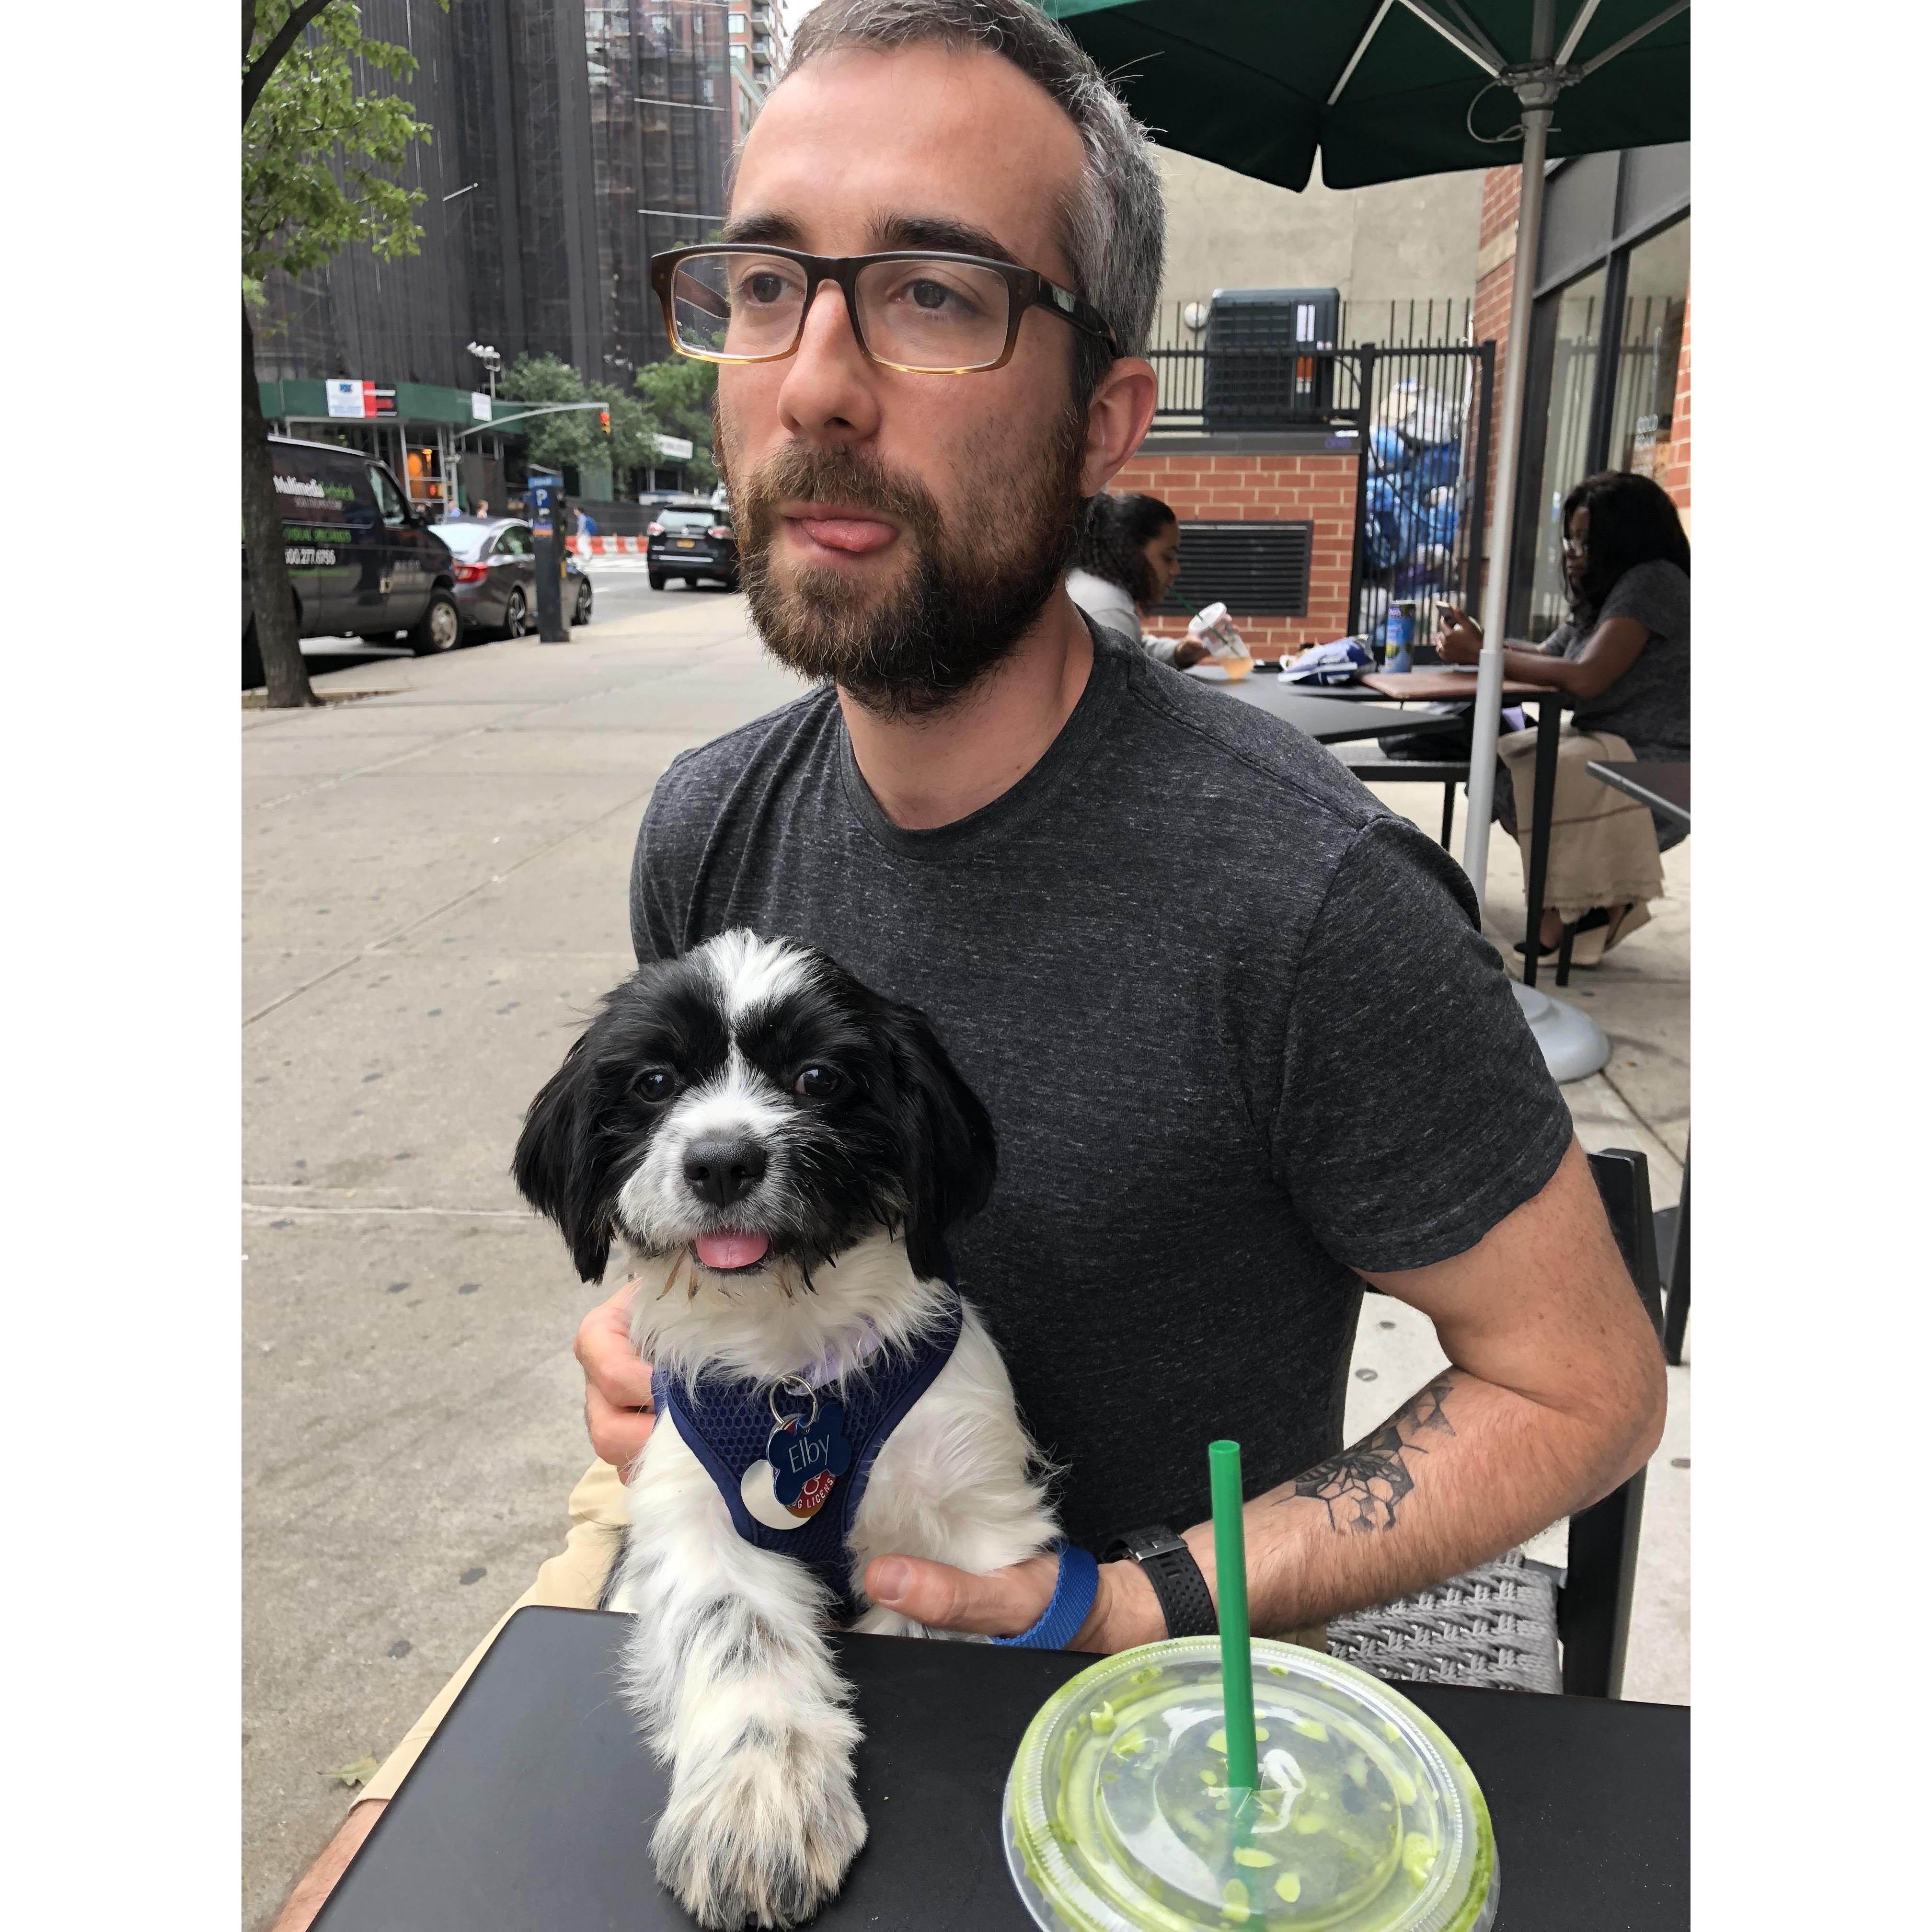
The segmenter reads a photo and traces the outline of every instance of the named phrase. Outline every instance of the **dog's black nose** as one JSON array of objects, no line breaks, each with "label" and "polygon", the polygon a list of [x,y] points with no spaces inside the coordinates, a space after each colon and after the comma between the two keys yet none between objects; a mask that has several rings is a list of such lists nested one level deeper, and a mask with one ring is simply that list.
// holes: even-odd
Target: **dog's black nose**
[{"label": "dog's black nose", "polygon": [[718,1138],[694,1141],[686,1150],[683,1162],[685,1178],[700,1199],[719,1208],[728,1207],[750,1192],[764,1177],[767,1165],[765,1150],[751,1138]]}]

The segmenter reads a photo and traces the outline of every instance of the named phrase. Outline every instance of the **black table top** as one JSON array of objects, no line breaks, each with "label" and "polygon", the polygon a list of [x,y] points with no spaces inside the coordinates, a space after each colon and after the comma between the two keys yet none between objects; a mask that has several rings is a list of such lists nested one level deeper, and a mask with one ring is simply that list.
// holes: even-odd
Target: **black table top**
[{"label": "black table top", "polygon": [[1319,742],[1331,744],[1400,731],[1454,731],[1465,726],[1465,719],[1428,712],[1407,710],[1384,702],[1338,701],[1338,697],[1321,694],[1313,689],[1285,683],[1279,676],[1252,674],[1237,682],[1220,678],[1202,680],[1220,693],[1250,704],[1286,722]]},{"label": "black table top", "polygon": [[[655,1882],[647,1839],[665,1792],[664,1774],[635,1735],[614,1674],[630,1619],[607,1613],[529,1607],[509,1620],[315,1922],[316,1932],[685,1932],[692,1922]],[[1689,1925],[1688,1708],[1418,1684],[1402,1687],[1456,1741],[1481,1783],[1492,1812],[1502,1879],[1498,1932],[1670,1932]],[[1004,1779],[1025,1724],[1049,1693],[1094,1660],[1072,1654],[853,1635],[838,1642],[866,1736],[858,1756],[859,1790],[871,1834],[843,1893],[814,1923],[829,1932],[1033,1932],[1006,1873],[999,1826]]]},{"label": "black table top", "polygon": [[1690,824],[1690,765],[1689,761],[1606,760],[1589,762],[1586,769],[1598,778],[1653,808],[1659,809],[1688,826]]}]

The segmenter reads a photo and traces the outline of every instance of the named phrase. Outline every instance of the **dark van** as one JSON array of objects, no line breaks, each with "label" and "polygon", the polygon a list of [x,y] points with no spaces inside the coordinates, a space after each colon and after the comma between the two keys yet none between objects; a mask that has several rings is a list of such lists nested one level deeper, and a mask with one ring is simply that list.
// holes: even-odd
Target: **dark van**
[{"label": "dark van", "polygon": [[[413,510],[386,466],[356,451],[332,445],[271,436],[268,446],[283,526],[286,559],[297,605],[298,634],[304,638],[350,634],[386,642],[400,634],[418,656],[448,650],[462,633],[450,549]],[[243,678],[244,686],[262,682],[244,549],[243,564]]]}]

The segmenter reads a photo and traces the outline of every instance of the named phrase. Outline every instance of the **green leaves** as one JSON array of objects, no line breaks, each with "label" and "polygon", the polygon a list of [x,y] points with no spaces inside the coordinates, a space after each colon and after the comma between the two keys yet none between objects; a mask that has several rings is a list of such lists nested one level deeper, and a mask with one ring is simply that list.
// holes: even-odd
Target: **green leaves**
[{"label": "green leaves", "polygon": [[245,82],[262,85],[242,130],[242,269],[245,288],[277,268],[292,277],[320,266],[344,245],[360,241],[388,260],[417,253],[422,235],[413,213],[425,197],[392,177],[415,143],[430,141],[431,131],[402,96],[373,91],[378,75],[406,80],[416,71],[416,58],[406,47],[364,38],[359,8],[350,0],[330,0],[290,43],[284,31],[291,19],[290,0],[256,0],[244,72]]},{"label": "green leaves", "polygon": [[574,367],[552,356],[523,356],[506,369],[499,382],[499,398],[533,404],[598,401],[609,408],[612,428],[607,438],[592,410],[531,418],[514,427],[527,436],[530,459],[540,466],[557,469],[567,464],[581,470],[608,463],[620,478],[629,470],[652,464],[658,454],[655,431],[659,426],[638,398],[608,383],[586,382]]},{"label": "green leaves", "polygon": [[711,402],[716,389],[717,365],[691,358],[676,357],[665,362],[647,365],[634,371],[634,382],[657,421],[668,433],[689,439],[694,444],[694,456],[688,466],[694,488],[707,490],[716,478],[711,458],[712,437]]},{"label": "green leaves", "polygon": [[346,1787],[352,1789],[366,1784],[380,1768],[379,1761],[372,1755],[367,1754],[350,1765],[318,1774],[338,1781]]}]

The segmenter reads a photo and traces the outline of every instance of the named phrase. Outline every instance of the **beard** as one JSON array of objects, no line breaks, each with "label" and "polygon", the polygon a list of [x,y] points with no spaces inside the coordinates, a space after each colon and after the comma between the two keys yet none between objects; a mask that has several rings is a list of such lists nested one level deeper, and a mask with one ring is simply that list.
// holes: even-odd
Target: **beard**
[{"label": "beard", "polygon": [[[924,486],[856,451],[790,441],[742,478],[733,473],[722,412],[714,412],[714,444],[728,487],[740,550],[741,581],[764,644],[784,664],[814,681],[830,680],[870,712],[890,718],[924,716],[950,705],[1010,656],[1059,585],[1072,552],[1079,514],[1085,413],[1070,406],[1052,425],[1025,475],[1016,475],[1012,449],[991,434],[962,452],[961,473],[969,482],[952,526]],[[895,582],[884,587],[856,584],[838,569],[805,566],[782,576],[772,561],[779,502],[788,500],[826,501],[874,512],[896,524],[908,556]]]}]

